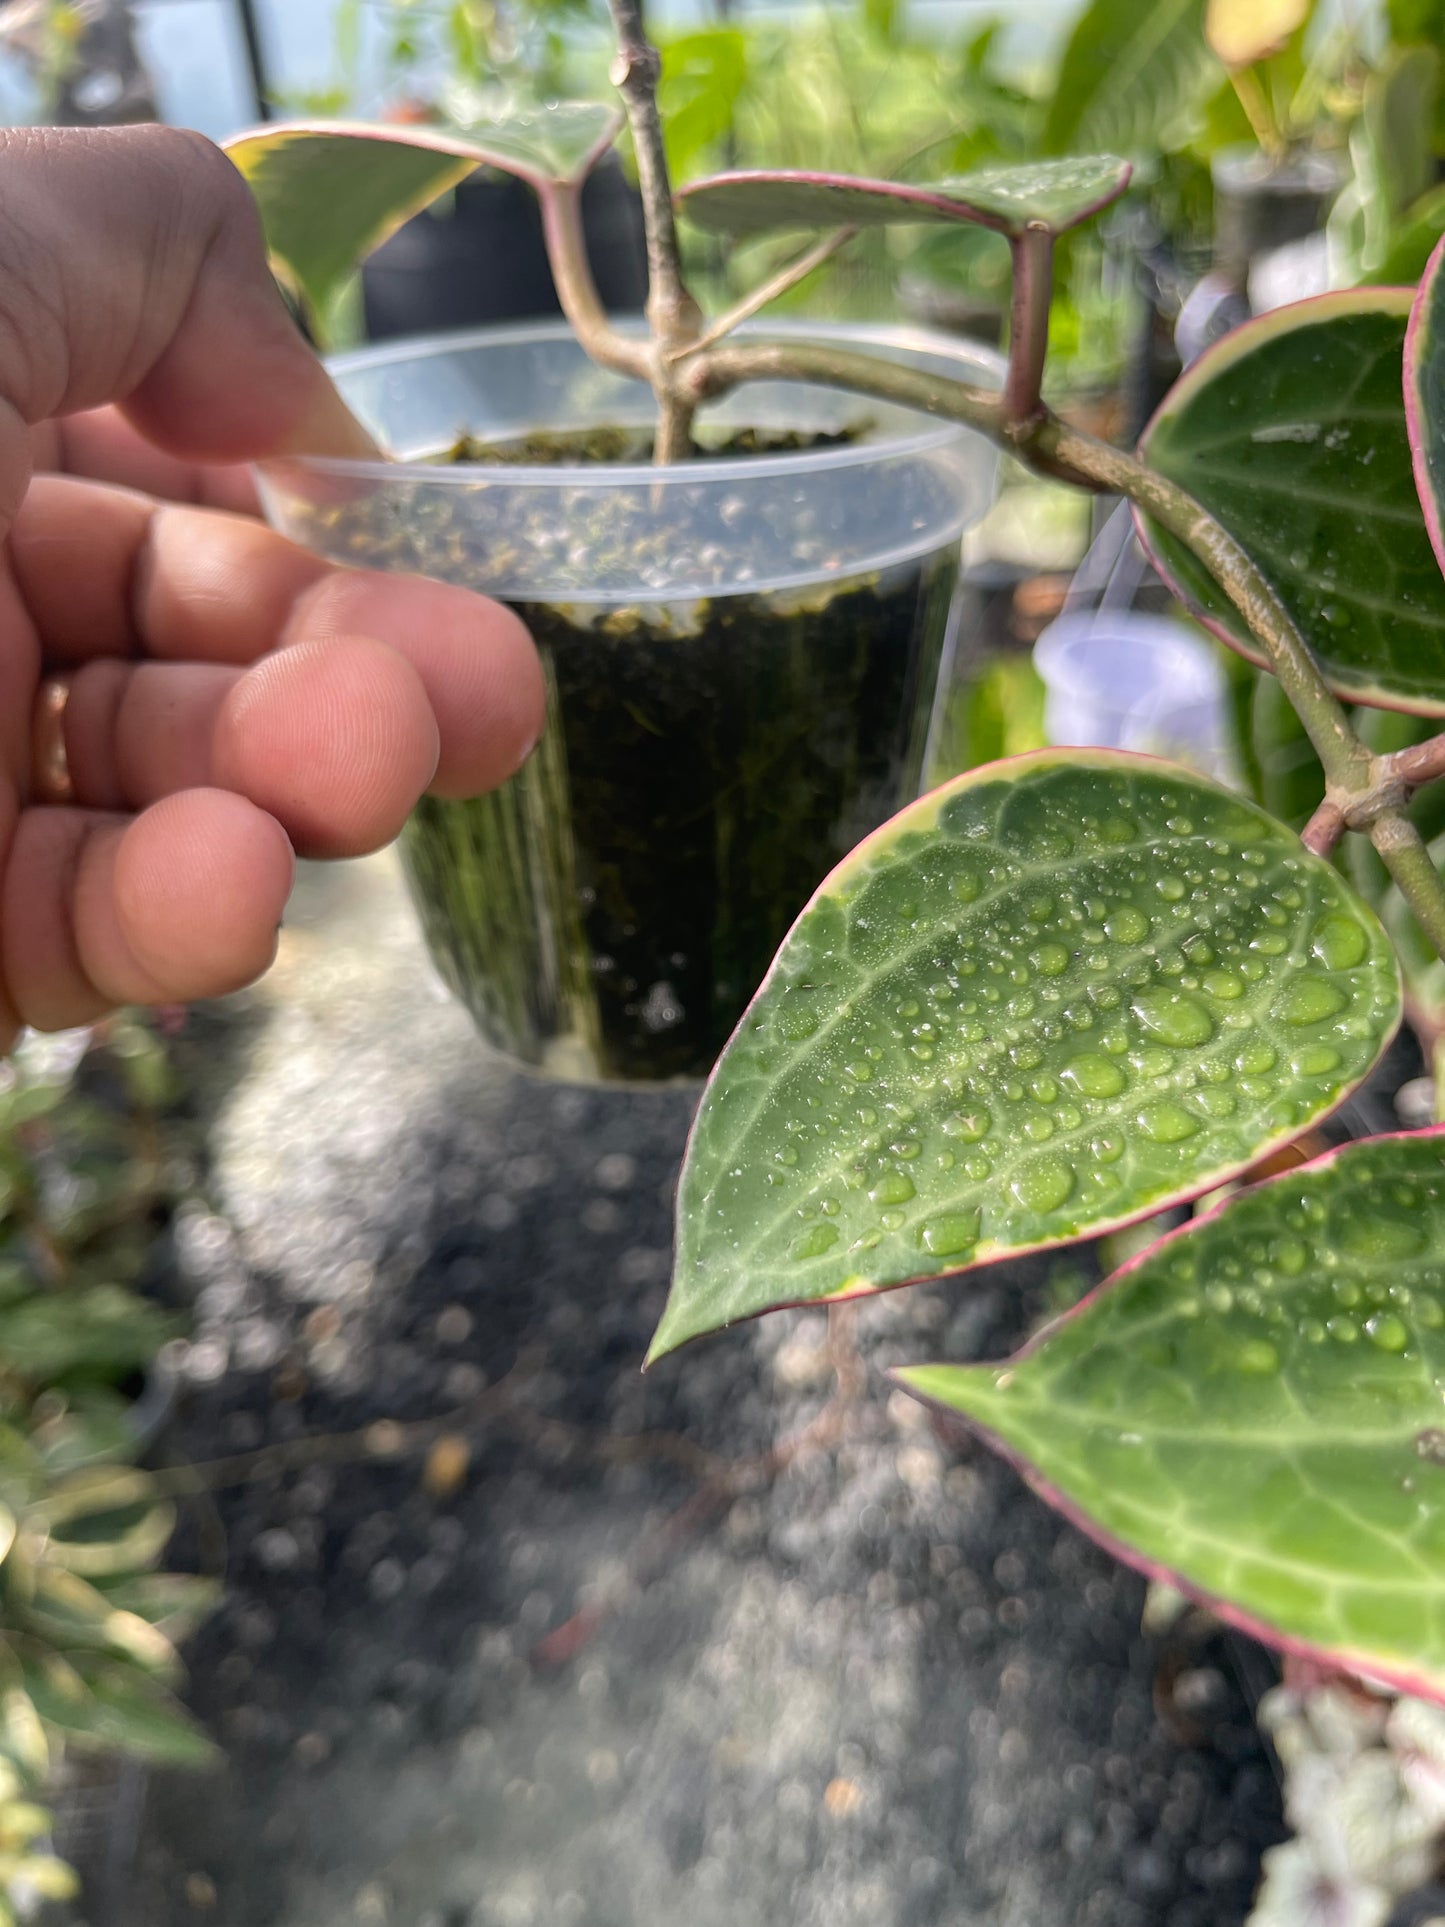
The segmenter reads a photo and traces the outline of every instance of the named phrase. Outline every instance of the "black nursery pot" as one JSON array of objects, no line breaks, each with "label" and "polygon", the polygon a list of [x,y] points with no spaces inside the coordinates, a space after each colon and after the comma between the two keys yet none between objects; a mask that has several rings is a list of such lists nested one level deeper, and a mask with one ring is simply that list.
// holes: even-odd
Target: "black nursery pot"
[{"label": "black nursery pot", "polygon": [[[695,1079],[707,1073],[795,915],[834,863],[917,791],[957,602],[960,534],[991,499],[995,457],[980,436],[905,410],[796,384],[766,383],[739,390],[700,424],[703,438],[783,430],[808,444],[792,452],[697,459],[662,470],[629,462],[552,465],[281,461],[262,471],[267,512],[282,531],[335,560],[439,576],[502,598],[519,610],[540,646],[549,692],[548,729],[528,765],[496,794],[468,803],[424,800],[403,837],[403,857],[435,964],[491,1042],[521,1064],[567,1079],[637,1083]],[[365,351],[335,364],[351,405],[402,458],[448,449],[461,430],[496,445],[542,430],[643,429],[652,423],[651,393],[590,363],[565,327],[547,324]],[[997,358],[965,344],[904,330],[808,327],[794,332],[984,383],[997,380]]]},{"label": "black nursery pot", "polygon": [[[416,215],[370,256],[361,275],[365,333],[373,341],[561,314],[546,251],[537,195],[521,180],[482,168],[456,188],[450,200]],[[581,213],[590,264],[603,305],[612,313],[640,312],[647,294],[647,257],[640,198],[615,155],[608,155],[595,167],[581,189]]]}]

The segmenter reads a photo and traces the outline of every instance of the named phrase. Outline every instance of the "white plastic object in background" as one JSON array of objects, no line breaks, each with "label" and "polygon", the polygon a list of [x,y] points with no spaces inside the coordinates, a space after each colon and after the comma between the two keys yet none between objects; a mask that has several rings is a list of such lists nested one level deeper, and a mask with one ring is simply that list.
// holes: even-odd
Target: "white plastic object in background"
[{"label": "white plastic object in background", "polygon": [[1033,660],[1045,685],[1044,727],[1049,741],[1056,746],[1116,748],[1160,755],[1224,782],[1237,781],[1226,678],[1212,646],[1198,633],[1171,618],[1108,607],[1062,615],[1036,641]]}]

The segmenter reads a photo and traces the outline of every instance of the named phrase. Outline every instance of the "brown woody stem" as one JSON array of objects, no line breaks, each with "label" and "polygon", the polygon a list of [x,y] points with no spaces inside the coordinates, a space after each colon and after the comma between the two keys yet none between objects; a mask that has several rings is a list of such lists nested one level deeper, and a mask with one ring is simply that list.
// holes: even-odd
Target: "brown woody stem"
[{"label": "brown woody stem", "polygon": [[650,379],[659,403],[659,426],[655,459],[661,465],[687,454],[694,408],[674,376],[670,356],[700,335],[704,318],[683,279],[662,128],[655,97],[661,66],[659,53],[646,37],[638,0],[609,0],[618,49],[610,75],[623,97],[634,147],[647,241],[649,268],[649,292],[646,310],[652,336]]}]

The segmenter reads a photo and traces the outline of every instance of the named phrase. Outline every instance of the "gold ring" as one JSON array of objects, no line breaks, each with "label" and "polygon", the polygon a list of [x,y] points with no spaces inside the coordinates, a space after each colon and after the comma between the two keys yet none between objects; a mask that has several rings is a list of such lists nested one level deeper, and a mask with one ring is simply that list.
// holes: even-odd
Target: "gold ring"
[{"label": "gold ring", "polygon": [[48,677],[41,683],[35,704],[32,738],[32,788],[35,802],[47,805],[65,805],[74,802],[75,791],[68,760],[64,723],[71,682],[65,677]]}]

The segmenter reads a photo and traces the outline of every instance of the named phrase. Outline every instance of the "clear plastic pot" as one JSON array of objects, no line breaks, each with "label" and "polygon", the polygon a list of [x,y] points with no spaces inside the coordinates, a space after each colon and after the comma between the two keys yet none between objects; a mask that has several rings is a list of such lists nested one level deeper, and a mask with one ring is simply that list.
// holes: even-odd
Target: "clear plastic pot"
[{"label": "clear plastic pot", "polygon": [[[371,348],[334,364],[343,392],[399,463],[287,460],[261,472],[266,512],[287,535],[338,561],[435,575],[507,600],[528,620],[542,653],[550,691],[549,729],[528,765],[497,794],[468,803],[424,801],[407,830],[402,852],[435,963],[489,1040],[522,1064],[568,1078],[634,1082],[705,1076],[794,915],[836,859],[917,791],[941,667],[951,649],[962,531],[989,506],[996,468],[992,448],[972,432],[850,394],[773,381],[744,387],[699,419],[704,439],[749,429],[798,431],[807,444],[793,452],[704,458],[666,469],[616,464],[451,466],[427,460],[464,433],[498,444],[540,429],[572,431],[651,424],[651,393],[590,363],[562,324],[531,325]],[[996,382],[1000,364],[985,350],[913,330],[809,326],[753,332],[828,341],[979,382]]]}]

